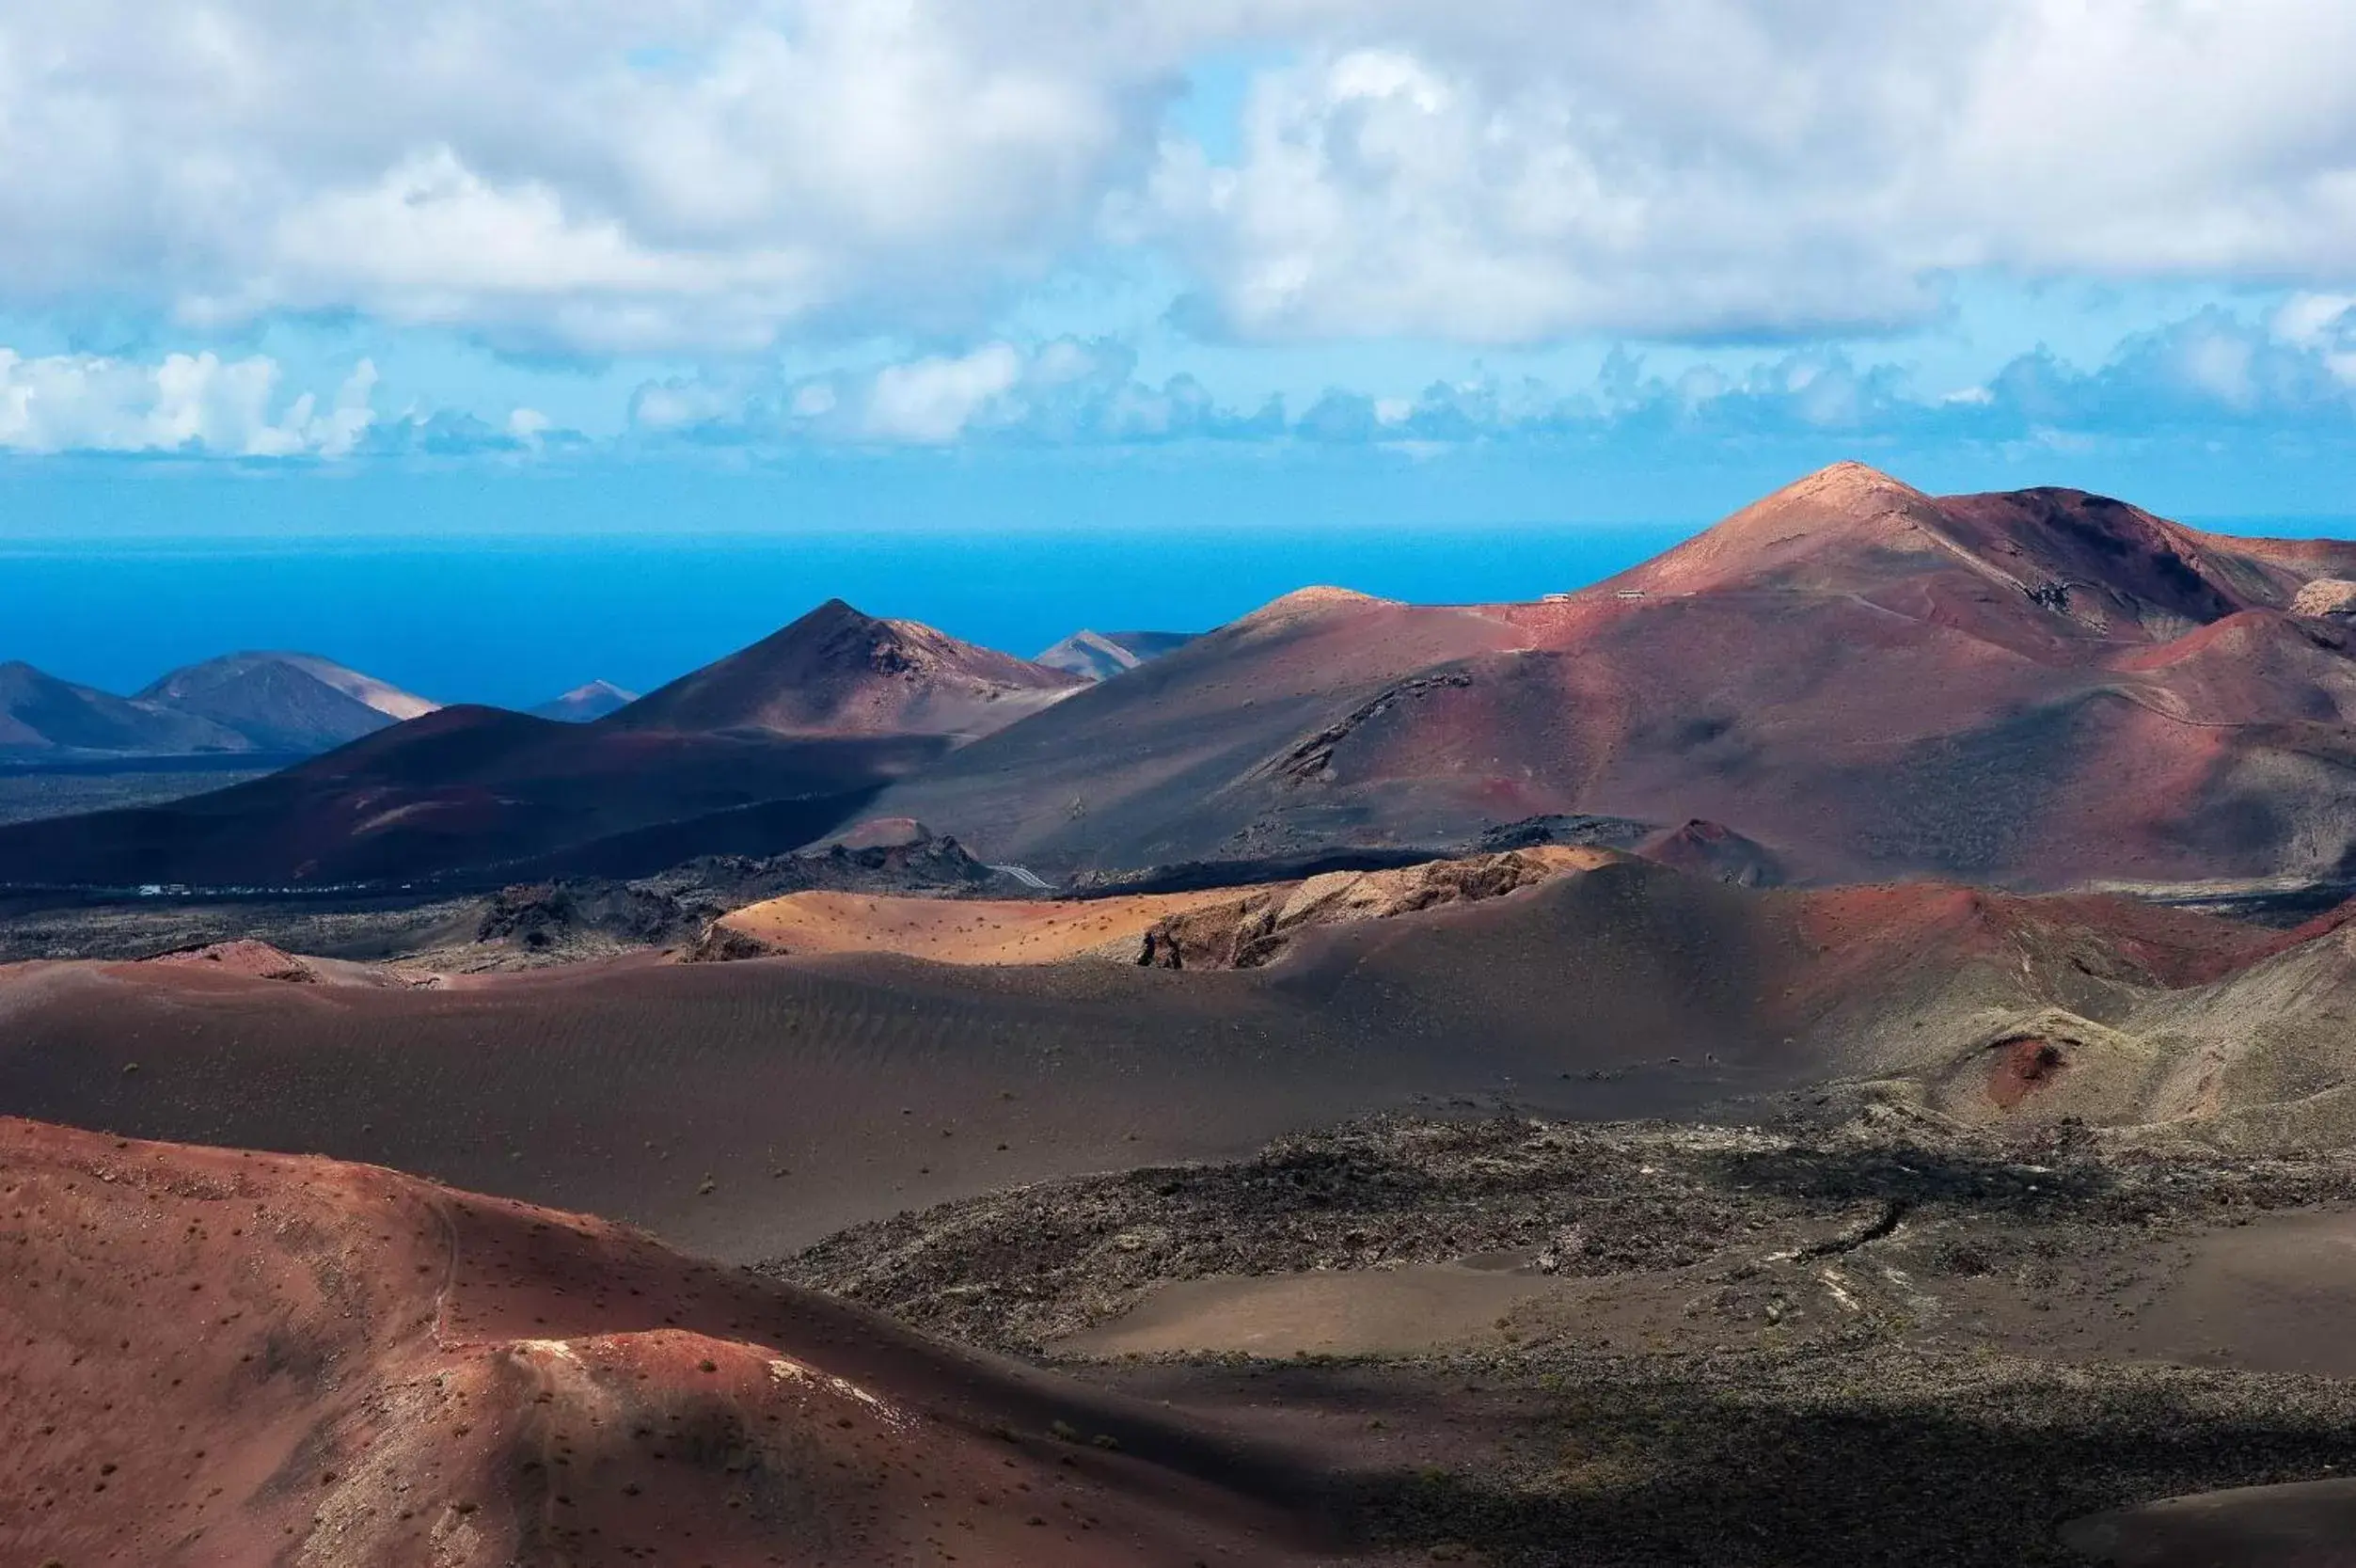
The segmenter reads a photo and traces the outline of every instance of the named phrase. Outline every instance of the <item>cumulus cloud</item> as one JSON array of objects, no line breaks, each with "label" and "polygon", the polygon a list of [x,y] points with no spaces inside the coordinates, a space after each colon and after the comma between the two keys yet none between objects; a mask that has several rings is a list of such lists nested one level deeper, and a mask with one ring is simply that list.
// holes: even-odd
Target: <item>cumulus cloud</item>
[{"label": "cumulus cloud", "polygon": [[[2269,280],[2339,292],[2356,274],[2356,13],[2338,0],[526,0],[517,4],[82,0],[0,17],[0,303],[138,300],[204,325],[309,310],[451,326],[525,351],[756,353],[800,332],[877,326],[928,335],[979,330],[1004,299],[1114,246],[1177,262],[1195,325],[1249,341],[1409,335],[1476,343],[1521,343],[1579,333],[1679,338],[1802,336],[1872,329],[1935,311],[1951,273]],[[1204,60],[1256,59],[1234,155],[1177,135],[1165,111]]]},{"label": "cumulus cloud", "polygon": [[172,354],[153,365],[86,354],[27,357],[0,348],[0,450],[30,453],[71,451],[166,452],[249,457],[346,456],[363,441],[375,419],[370,403],[377,375],[372,364],[363,360],[326,404],[308,390],[280,404],[280,367],[265,356],[226,362],[213,354]]},{"label": "cumulus cloud", "polygon": [[140,0],[91,0],[72,6],[13,8],[0,25],[0,291],[20,300],[93,293],[153,300],[199,324],[241,321],[274,311],[361,311],[394,322],[455,325],[526,350],[758,349],[789,328],[838,318],[963,320],[1009,283],[1037,277],[1087,240],[1102,193],[1143,167],[1171,77],[1151,60],[1058,57],[1007,35],[986,11],[936,0],[602,0],[485,7],[460,0],[340,6],[250,0],[160,9]]},{"label": "cumulus cloud", "polygon": [[1588,331],[1673,337],[1806,335],[1901,324],[1937,309],[1942,277],[1976,267],[2036,276],[2345,278],[2356,274],[2356,84],[2333,64],[2356,50],[2356,12],[2335,1],[1931,0],[1898,7],[1848,0],[1688,0],[1667,6],[1564,5],[1527,0],[1463,8],[1389,0],[1253,88],[1240,156],[1222,164],[1181,143],[1167,148],[1137,222],[1189,259],[1201,320],[1243,339],[1315,339],[1390,332],[1506,344]]}]

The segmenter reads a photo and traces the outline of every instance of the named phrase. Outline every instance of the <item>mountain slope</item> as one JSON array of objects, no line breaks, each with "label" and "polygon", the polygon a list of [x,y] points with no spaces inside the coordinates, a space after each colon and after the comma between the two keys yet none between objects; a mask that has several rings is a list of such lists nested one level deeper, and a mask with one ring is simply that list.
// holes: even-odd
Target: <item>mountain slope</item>
[{"label": "mountain slope", "polygon": [[1034,662],[1097,681],[1107,679],[1194,641],[1199,634],[1144,631],[1101,632],[1083,628],[1036,656]]},{"label": "mountain slope", "polygon": [[1482,611],[1408,606],[1329,587],[1299,591],[1115,680],[1090,687],[1020,724],[984,738],[889,794],[888,816],[942,812],[962,842],[988,844],[992,857],[1057,869],[1148,865],[1282,853],[1328,843],[1415,842],[1427,824],[1407,812],[1377,819],[1354,804],[1336,812],[1271,812],[1288,761],[1304,743],[1352,714],[1380,707],[1430,671],[1514,646],[1519,635],[1507,624]]},{"label": "mountain slope", "polygon": [[568,722],[590,722],[604,718],[639,700],[640,695],[598,678],[527,710],[530,716]]},{"label": "mountain slope", "polygon": [[[1304,1560],[1302,1521],[1268,1504],[1285,1474],[1229,1443],[1213,1446],[1164,1411],[957,1350],[812,1291],[683,1257],[631,1230],[590,1218],[465,1194],[387,1170],[310,1158],[143,1143],[7,1117],[0,1137],[14,1213],[2,1322],[0,1440],[11,1457],[0,1492],[11,1563],[335,1563],[340,1568],[535,1568],[630,1560],[657,1541],[714,1568],[824,1561],[857,1568],[950,1556],[983,1568]],[[1076,1449],[1052,1432],[1098,1437]]]},{"label": "mountain slope", "polygon": [[163,805],[0,828],[0,882],[113,887],[155,882],[240,886],[403,879],[470,871],[496,881],[518,867],[542,876],[566,867],[574,854],[605,874],[638,875],[704,852],[778,853],[836,827],[888,779],[908,772],[942,750],[938,736],[862,736],[825,739],[613,732],[464,705],[436,711],[269,777]]},{"label": "mountain slope", "polygon": [[257,750],[293,752],[325,751],[392,724],[434,711],[436,705],[314,655],[245,651],[171,671],[136,695],[140,703],[209,721],[245,736]]},{"label": "mountain slope", "polygon": [[781,736],[830,736],[921,734],[968,737],[988,733],[1046,706],[1083,684],[1079,676],[957,641],[918,623],[870,618],[839,599],[829,601],[768,638],[655,690],[607,720],[616,729],[712,733],[753,731]]},{"label": "mountain slope", "polygon": [[184,754],[254,750],[248,738],[203,717],[125,699],[53,677],[19,660],[0,665],[0,755],[36,759],[82,753],[143,754]]},{"label": "mountain slope", "polygon": [[[1802,877],[1853,879],[1929,873],[2045,887],[2090,879],[2331,874],[2356,855],[2356,673],[2346,622],[2289,611],[2316,580],[2356,578],[2356,544],[2234,539],[2192,531],[2111,499],[2061,489],[1937,499],[1856,464],[1809,476],[1631,572],[1559,601],[1440,610],[1329,594],[1272,609],[973,747],[888,793],[876,809],[918,817],[996,858],[1054,872],[1282,853],[1330,845],[1463,844],[1489,826],[1545,813],[1724,823]],[[1316,623],[1315,654],[1247,629],[1270,618]]]}]

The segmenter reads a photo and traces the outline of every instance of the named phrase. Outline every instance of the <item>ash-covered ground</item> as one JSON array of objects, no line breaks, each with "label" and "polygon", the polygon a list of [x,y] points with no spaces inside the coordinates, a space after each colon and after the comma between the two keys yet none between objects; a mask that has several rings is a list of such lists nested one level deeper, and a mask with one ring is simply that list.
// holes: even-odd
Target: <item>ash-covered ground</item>
[{"label": "ash-covered ground", "polygon": [[2082,1563],[2058,1532],[2089,1513],[2186,1492],[2334,1476],[2356,1461],[2356,1347],[2342,1312],[2356,1281],[2356,1161],[2338,1154],[2240,1161],[2064,1122],[2003,1135],[1874,1105],[1842,1124],[1758,1129],[1380,1118],[1274,1143],[1253,1159],[1052,1181],[852,1228],[765,1270],[837,1292],[941,1335],[1074,1371],[1317,1451],[1337,1476],[1336,1503],[1369,1543],[1435,1559],[1537,1564]]}]

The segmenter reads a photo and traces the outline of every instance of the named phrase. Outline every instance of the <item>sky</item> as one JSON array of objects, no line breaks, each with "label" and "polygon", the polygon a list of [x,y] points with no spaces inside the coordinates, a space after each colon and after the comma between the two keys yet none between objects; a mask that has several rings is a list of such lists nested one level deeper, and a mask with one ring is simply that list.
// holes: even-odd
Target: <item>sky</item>
[{"label": "sky", "polygon": [[1337,568],[1448,531],[1699,525],[1826,461],[1858,456],[1933,490],[2078,483],[2183,516],[2342,531],[2356,495],[2356,8],[2330,0],[85,0],[0,9],[0,596],[13,558],[118,553],[144,541],[696,540],[1083,533],[1172,541],[1235,529],[1327,538]]}]

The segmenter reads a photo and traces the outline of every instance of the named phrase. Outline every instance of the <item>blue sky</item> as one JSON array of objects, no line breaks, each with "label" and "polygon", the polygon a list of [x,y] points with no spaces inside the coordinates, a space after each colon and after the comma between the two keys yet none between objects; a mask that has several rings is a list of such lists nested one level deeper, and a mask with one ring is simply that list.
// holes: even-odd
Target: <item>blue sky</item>
[{"label": "blue sky", "polygon": [[0,542],[94,547],[124,538],[1221,528],[1401,530],[1703,521],[1825,460],[1858,455],[1934,489],[2078,483],[2187,516],[2332,518],[2356,514],[2356,13],[2335,0],[1700,0],[1643,8],[1572,0],[589,0],[561,8],[220,1],[197,8],[99,0],[0,18]]}]

